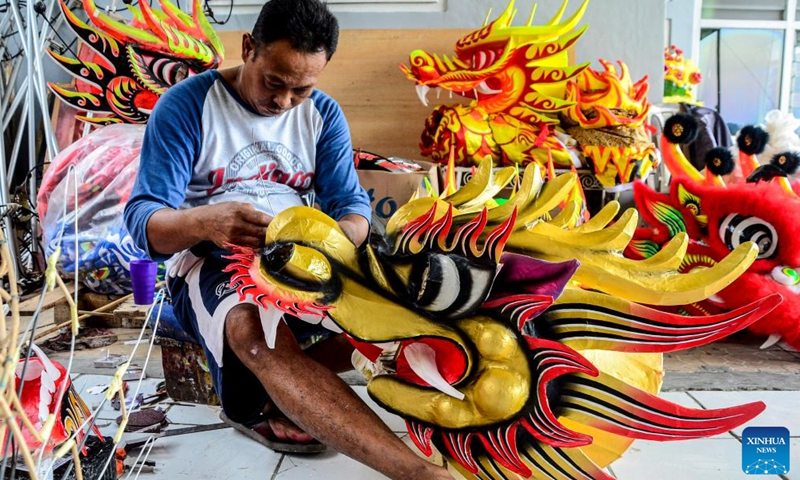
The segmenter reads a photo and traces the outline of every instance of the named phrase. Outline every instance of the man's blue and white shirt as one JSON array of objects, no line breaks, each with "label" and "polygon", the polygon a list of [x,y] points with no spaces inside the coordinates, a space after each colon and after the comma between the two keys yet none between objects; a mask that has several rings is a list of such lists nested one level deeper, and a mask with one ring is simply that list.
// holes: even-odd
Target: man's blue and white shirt
[{"label": "man's blue and white shirt", "polygon": [[278,116],[268,117],[259,115],[247,106],[217,71],[210,71],[183,81],[169,89],[159,100],[149,120],[142,148],[140,169],[132,194],[125,209],[125,222],[136,244],[156,260],[164,260],[170,257],[150,250],[146,234],[146,223],[155,211],[165,208],[179,209],[232,201],[251,203],[257,209],[273,216],[289,207],[303,204],[303,197],[312,192],[323,211],[336,220],[348,214],[360,214],[370,221],[371,213],[368,197],[359,183],[353,165],[349,128],[340,107],[331,97],[316,89],[305,102]]}]

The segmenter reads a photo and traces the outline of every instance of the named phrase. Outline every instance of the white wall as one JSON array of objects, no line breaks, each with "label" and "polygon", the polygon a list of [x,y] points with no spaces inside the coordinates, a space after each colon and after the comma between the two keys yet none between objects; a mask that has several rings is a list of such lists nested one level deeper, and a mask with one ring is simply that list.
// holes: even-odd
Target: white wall
[{"label": "white wall", "polygon": [[[666,0],[591,0],[581,24],[589,24],[589,28],[576,45],[576,57],[578,62],[591,61],[596,69],[600,67],[596,60],[600,58],[612,61],[621,60],[626,62],[635,81],[647,74],[651,81],[650,101],[659,103],[662,96],[661,81],[663,74],[663,53],[666,25]],[[503,11],[507,4],[507,0],[447,0],[447,7],[445,12],[350,13],[338,12],[337,16],[343,29],[392,29],[477,28],[482,24],[488,9],[493,8],[493,16]],[[515,24],[525,22],[533,4],[539,3],[534,24],[545,23],[561,6],[561,0],[516,0],[516,7],[519,11]],[[225,25],[217,28],[250,30],[254,24],[256,15],[236,15]],[[581,0],[570,0],[566,16],[575,11],[581,4]],[[224,17],[225,10],[216,14],[217,18]]]},{"label": "white wall", "polygon": [[699,52],[700,30],[699,25],[702,1],[700,0],[667,0],[666,9],[666,13],[669,23],[668,42],[675,45],[683,50],[685,57],[699,63]]}]

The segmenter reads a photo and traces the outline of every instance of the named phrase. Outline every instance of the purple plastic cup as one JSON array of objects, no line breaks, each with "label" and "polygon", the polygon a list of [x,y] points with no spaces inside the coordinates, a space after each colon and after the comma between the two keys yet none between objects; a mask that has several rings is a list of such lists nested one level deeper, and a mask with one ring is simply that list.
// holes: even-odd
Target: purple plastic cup
[{"label": "purple plastic cup", "polygon": [[154,295],[157,271],[157,266],[156,262],[150,260],[142,259],[131,261],[130,266],[134,303],[138,305],[151,305],[154,300]]}]

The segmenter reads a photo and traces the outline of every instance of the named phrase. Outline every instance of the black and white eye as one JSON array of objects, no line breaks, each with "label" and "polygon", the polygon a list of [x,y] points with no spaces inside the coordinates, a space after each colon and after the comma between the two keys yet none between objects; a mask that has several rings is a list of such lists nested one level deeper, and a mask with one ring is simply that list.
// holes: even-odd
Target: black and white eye
[{"label": "black and white eye", "polygon": [[759,250],[758,259],[764,259],[776,257],[778,246],[778,236],[774,227],[769,223],[758,217],[752,216],[745,216],[737,214],[729,214],[720,225],[719,233],[721,238],[725,244],[731,251],[744,242],[751,241],[755,243]]},{"label": "black and white eye", "polygon": [[176,84],[184,79],[188,76],[189,67],[185,63],[167,58],[161,58],[155,57],[149,65],[154,77],[163,83],[171,86]]},{"label": "black and white eye", "polygon": [[426,262],[419,262],[412,271],[411,280],[408,285],[408,294],[412,302],[420,308],[431,312],[435,312],[448,318],[455,318],[478,308],[485,300],[489,292],[494,278],[495,270],[484,266],[480,266],[461,257],[438,254],[427,255]]}]

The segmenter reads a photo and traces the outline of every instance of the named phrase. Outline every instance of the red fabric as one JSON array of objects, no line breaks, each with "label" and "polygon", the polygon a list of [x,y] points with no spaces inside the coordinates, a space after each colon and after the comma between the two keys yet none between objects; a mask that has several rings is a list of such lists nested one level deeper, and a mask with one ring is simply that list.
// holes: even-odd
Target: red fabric
[{"label": "red fabric", "polygon": [[[757,260],[748,272],[769,273],[775,266],[780,265],[791,267],[800,267],[800,243],[797,238],[800,231],[800,198],[788,195],[778,184],[763,182],[755,184],[750,183],[731,185],[725,188],[698,186],[686,182],[684,188],[700,198],[703,213],[708,216],[708,234],[700,237],[690,232],[690,238],[703,240],[721,258],[728,254],[729,250],[720,237],[719,226],[726,216],[734,213],[745,216],[755,216],[771,224],[777,232],[779,241],[777,255],[772,259]],[[672,187],[672,205],[678,204],[677,189]]]},{"label": "red fabric", "polygon": [[[732,310],[762,299],[770,294],[779,293],[783,296],[782,304],[761,320],[749,327],[752,332],[761,335],[780,334],[785,341],[796,349],[800,349],[800,295],[773,280],[770,272],[777,266],[800,268],[800,198],[786,193],[779,184],[767,182],[737,184],[721,187],[698,185],[688,180],[678,178],[673,180],[669,197],[651,190],[643,184],[637,183],[634,190],[635,199],[643,218],[653,227],[637,229],[634,239],[651,240],[661,245],[670,239],[669,231],[648,210],[646,202],[663,202],[677,209],[683,215],[687,231],[692,242],[689,250],[690,254],[707,256],[718,262],[731,252],[720,235],[719,226],[727,216],[733,214],[757,217],[773,226],[777,233],[778,241],[777,251],[773,258],[756,260],[746,273],[716,295],[724,301],[725,310]],[[702,228],[691,211],[680,203],[677,185],[682,185],[685,190],[700,199],[700,214],[707,216],[707,228]],[[700,304],[685,307],[692,312],[717,313],[721,305],[709,300]],[[629,256],[633,256],[633,252],[625,251]],[[793,187],[799,189],[796,183]]]},{"label": "red fabric", "polygon": [[800,350],[800,296],[782,285],[765,276],[748,272],[739,277],[735,282],[718,294],[728,308],[735,308],[760,299],[770,294],[780,293],[784,299],[779,306],[763,319],[750,326],[748,330],[759,335],[768,336],[774,333],[780,334],[783,340],[795,349]]}]

